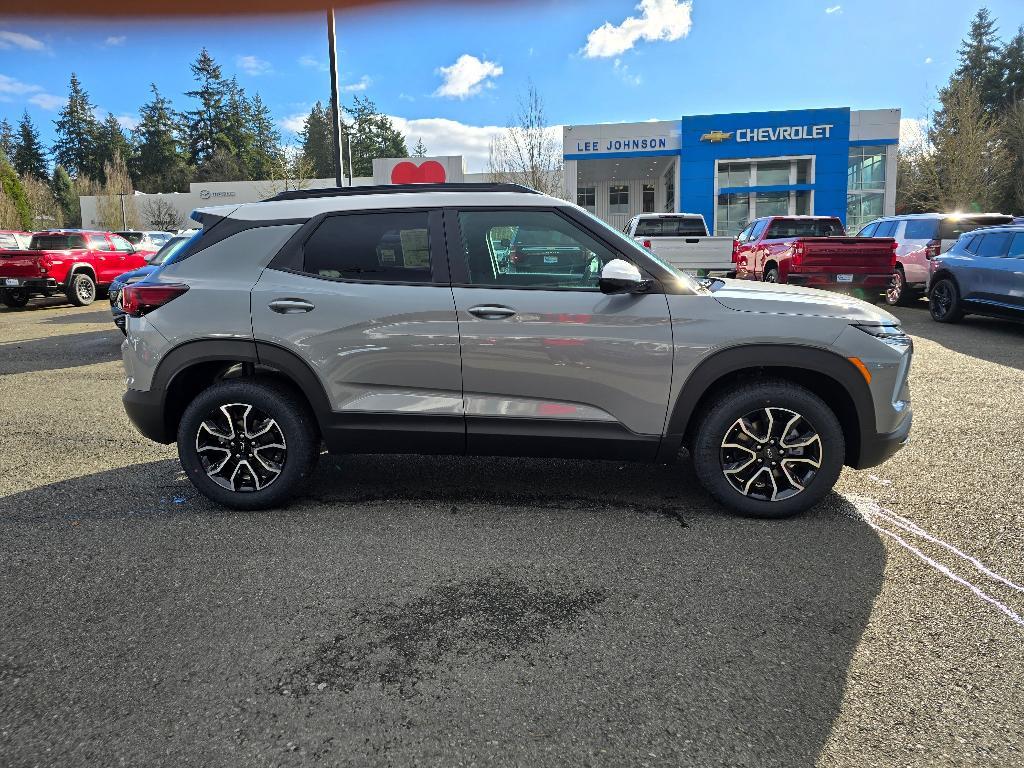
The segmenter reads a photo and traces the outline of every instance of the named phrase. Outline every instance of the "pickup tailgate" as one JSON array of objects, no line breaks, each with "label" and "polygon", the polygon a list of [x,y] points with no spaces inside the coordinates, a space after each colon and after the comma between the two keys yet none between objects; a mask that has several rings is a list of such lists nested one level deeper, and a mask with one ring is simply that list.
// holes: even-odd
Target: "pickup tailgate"
[{"label": "pickup tailgate", "polygon": [[36,251],[15,250],[0,250],[0,287],[2,287],[2,278],[8,277],[15,278],[22,278],[39,277],[40,273],[39,259],[43,252]]},{"label": "pickup tailgate", "polygon": [[887,275],[891,274],[895,240],[890,238],[826,237],[819,238],[801,238],[794,243],[794,251],[799,252],[798,246],[802,246],[802,256],[791,267],[791,271],[804,272]]},{"label": "pickup tailgate", "polygon": [[683,271],[692,272],[699,270],[718,271],[731,271],[734,267],[732,259],[733,238],[708,236],[698,237],[675,236],[677,237],[637,237],[636,239],[650,249],[657,257]]}]

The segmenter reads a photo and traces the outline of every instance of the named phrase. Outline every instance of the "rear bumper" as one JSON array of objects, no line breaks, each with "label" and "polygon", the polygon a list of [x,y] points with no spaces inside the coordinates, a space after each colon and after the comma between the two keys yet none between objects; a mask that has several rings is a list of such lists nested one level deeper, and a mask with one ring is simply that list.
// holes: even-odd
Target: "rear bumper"
[{"label": "rear bumper", "polygon": [[851,288],[872,289],[884,290],[889,287],[892,278],[891,274],[852,274],[850,281],[840,281],[837,273],[796,273],[790,272],[784,281],[789,284],[811,287],[842,290]]},{"label": "rear bumper", "polygon": [[885,462],[909,442],[912,423],[912,411],[908,410],[907,414],[900,426],[891,433],[875,434],[868,436],[862,435],[859,459],[854,469],[864,469],[876,466]]},{"label": "rear bumper", "polygon": [[164,409],[162,399],[157,392],[128,389],[122,399],[125,410],[130,420],[142,435],[156,442],[166,444],[173,442],[174,437],[167,434],[167,429],[164,417]]},{"label": "rear bumper", "polygon": [[[63,289],[63,284],[59,283],[52,277],[44,278],[4,277],[0,277],[0,290],[27,290],[31,292],[59,291]],[[9,284],[14,280],[16,284]]]}]

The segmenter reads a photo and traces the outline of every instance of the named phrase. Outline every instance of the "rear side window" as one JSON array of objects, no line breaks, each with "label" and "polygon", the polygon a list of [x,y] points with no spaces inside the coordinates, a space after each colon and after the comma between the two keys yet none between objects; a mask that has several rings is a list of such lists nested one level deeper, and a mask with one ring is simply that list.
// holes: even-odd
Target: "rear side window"
[{"label": "rear side window", "polygon": [[1014,236],[1007,255],[1012,258],[1024,258],[1024,232],[1017,232]]},{"label": "rear side window", "polygon": [[966,237],[961,237],[954,247],[960,251],[973,254],[981,239],[979,236],[968,236]]},{"label": "rear side window", "polygon": [[980,238],[981,242],[974,251],[979,257],[994,258],[1006,257],[1012,234],[1008,232],[997,232],[986,234]]},{"label": "rear side window", "polygon": [[906,223],[906,228],[904,238],[908,240],[929,240],[938,239],[939,224],[939,220],[935,219],[908,219]]},{"label": "rear side window", "polygon": [[30,242],[29,248],[33,250],[55,250],[78,249],[85,247],[85,240],[83,236],[78,234],[71,234],[69,235],[60,234],[56,235],[39,235],[33,236]]},{"label": "rear side window", "polygon": [[344,215],[328,217],[320,224],[303,246],[303,272],[324,278],[381,282],[431,282],[431,271],[428,214],[425,210],[412,212],[388,212]]},{"label": "rear side window", "polygon": [[90,248],[102,251],[112,251],[113,249],[112,245],[108,242],[106,237],[101,235],[90,235],[88,239]]},{"label": "rear side window", "polygon": [[892,237],[895,233],[898,223],[899,222],[891,220],[889,221],[880,222],[873,236],[876,237]]}]

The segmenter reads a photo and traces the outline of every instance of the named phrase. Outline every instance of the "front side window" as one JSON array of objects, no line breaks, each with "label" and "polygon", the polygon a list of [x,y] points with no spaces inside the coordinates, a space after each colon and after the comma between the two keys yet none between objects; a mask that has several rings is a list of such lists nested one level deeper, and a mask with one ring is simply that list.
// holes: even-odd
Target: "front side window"
[{"label": "front side window", "polygon": [[577,190],[577,204],[582,207],[594,213],[596,205],[596,187],[590,187],[579,187]]},{"label": "front side window", "polygon": [[108,241],[106,237],[102,235],[89,235],[89,247],[95,250],[104,251],[113,251],[113,246]]},{"label": "front side window", "polygon": [[463,211],[458,214],[464,258],[470,285],[521,288],[572,289],[598,290],[598,278],[605,263],[620,256],[573,223],[550,211],[502,210],[498,211]]},{"label": "front side window", "polygon": [[629,190],[628,185],[610,185],[609,190],[609,212],[613,214],[621,214],[628,213],[629,209]]},{"label": "front side window", "polygon": [[126,239],[115,234],[110,237],[113,244],[114,251],[127,252],[133,251],[133,245]]},{"label": "front side window", "polygon": [[767,218],[762,220],[759,220],[755,223],[750,235],[750,240],[756,240],[760,238],[766,227],[768,222]]},{"label": "front side window", "polygon": [[431,281],[431,258],[427,211],[352,214],[327,217],[303,245],[303,272],[322,278],[379,282],[418,283]]}]

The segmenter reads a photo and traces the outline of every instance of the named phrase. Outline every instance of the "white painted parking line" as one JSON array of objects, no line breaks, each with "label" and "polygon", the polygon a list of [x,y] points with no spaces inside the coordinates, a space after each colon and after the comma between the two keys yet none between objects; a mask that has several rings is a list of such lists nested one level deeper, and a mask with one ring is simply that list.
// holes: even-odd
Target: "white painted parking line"
[{"label": "white painted parking line", "polygon": [[978,598],[995,608],[1019,626],[1024,627],[1024,618],[1016,611],[967,578],[957,573],[949,566],[926,553],[905,538],[906,533],[940,547],[956,557],[959,562],[966,562],[979,573],[1003,587],[1018,592],[1024,592],[1024,587],[1001,575],[975,557],[964,552],[952,544],[930,533],[912,521],[882,507],[870,497],[844,495],[854,506],[861,518],[874,529],[897,543],[920,560],[951,580],[965,587]]}]

